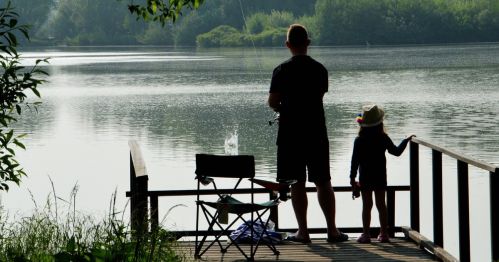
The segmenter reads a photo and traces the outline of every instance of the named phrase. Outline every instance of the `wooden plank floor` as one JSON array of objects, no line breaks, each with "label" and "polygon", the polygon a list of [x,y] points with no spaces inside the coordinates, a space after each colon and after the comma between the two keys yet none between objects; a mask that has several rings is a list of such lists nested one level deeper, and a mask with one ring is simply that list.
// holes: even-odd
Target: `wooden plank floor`
[{"label": "wooden plank floor", "polygon": [[[381,243],[376,240],[368,244],[363,244],[356,242],[354,238],[350,238],[349,241],[338,243],[329,243],[322,239],[313,239],[312,243],[306,244],[296,243],[284,241],[276,246],[280,253],[279,255],[274,255],[267,246],[260,246],[255,256],[255,261],[435,261],[435,257],[426,251],[419,249],[417,245],[413,242],[404,238],[392,238],[390,243]],[[246,261],[245,257],[233,245],[225,254],[221,253],[219,246],[212,246],[201,258],[202,261]],[[194,251],[194,242],[181,242],[180,248],[184,250],[188,258],[192,258]],[[249,245],[242,245],[244,250],[249,250]]]}]

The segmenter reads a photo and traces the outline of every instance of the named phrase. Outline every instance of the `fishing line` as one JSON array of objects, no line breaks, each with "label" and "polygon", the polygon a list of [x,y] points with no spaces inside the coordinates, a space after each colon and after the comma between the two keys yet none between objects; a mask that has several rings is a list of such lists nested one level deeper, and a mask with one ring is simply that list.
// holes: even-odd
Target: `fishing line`
[{"label": "fishing line", "polygon": [[257,61],[258,69],[259,67],[260,76],[263,83],[263,77],[262,69],[260,63],[260,62],[256,49],[253,39],[253,38],[249,30],[246,19],[244,13],[242,5],[241,0],[239,0],[240,6],[241,11],[245,26],[246,26],[246,30],[248,35],[250,36],[250,40],[251,40],[255,55]]},{"label": "fishing line", "polygon": [[[246,29],[247,33],[250,37],[254,51],[257,62],[258,67],[260,72],[260,76],[263,83],[264,81],[262,70],[260,63],[260,62],[252,36],[249,30],[248,26],[244,13],[242,5],[241,0],[239,0],[240,6],[241,11],[245,26],[246,26]],[[278,122],[280,115],[278,112],[273,112],[273,116],[272,117],[270,121],[269,119],[269,124],[270,126],[274,123]]]}]

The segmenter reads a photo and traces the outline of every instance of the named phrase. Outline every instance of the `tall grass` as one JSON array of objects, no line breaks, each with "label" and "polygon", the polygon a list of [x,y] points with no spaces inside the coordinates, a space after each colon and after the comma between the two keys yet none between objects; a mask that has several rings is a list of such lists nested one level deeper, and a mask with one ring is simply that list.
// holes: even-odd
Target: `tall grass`
[{"label": "tall grass", "polygon": [[[123,211],[116,211],[116,192],[112,195],[109,211],[103,218],[97,219],[95,216],[77,211],[75,201],[78,190],[77,184],[72,190],[69,202],[57,197],[54,190],[47,198],[43,207],[39,207],[33,197],[32,198],[35,203],[35,209],[27,215],[16,214],[9,220],[9,213],[0,211],[0,261],[62,262],[71,261],[106,262],[111,261],[115,262],[176,261],[186,261],[186,252],[180,248],[178,244],[171,234],[160,225],[150,231],[147,224],[134,231],[130,231],[130,223],[125,221]],[[62,205],[58,205],[58,201],[63,201]]]}]

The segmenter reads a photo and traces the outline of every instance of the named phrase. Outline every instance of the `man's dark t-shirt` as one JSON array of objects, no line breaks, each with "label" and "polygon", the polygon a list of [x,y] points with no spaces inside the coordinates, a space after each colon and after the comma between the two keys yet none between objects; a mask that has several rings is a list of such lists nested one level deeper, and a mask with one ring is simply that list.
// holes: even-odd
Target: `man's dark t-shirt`
[{"label": "man's dark t-shirt", "polygon": [[328,72],[324,66],[307,55],[297,55],[284,62],[274,69],[269,93],[280,93],[280,102],[279,109],[280,115],[278,137],[277,142],[278,146],[277,159],[277,179],[295,179],[299,181],[306,181],[308,169],[308,181],[313,182],[330,181],[329,145],[322,99],[324,93],[328,91]]},{"label": "man's dark t-shirt", "polygon": [[327,139],[327,133],[323,105],[322,101],[324,93],[328,91],[328,71],[323,65],[310,57],[306,55],[297,55],[284,62],[274,69],[273,75],[270,88],[270,93],[281,93],[281,103],[279,108],[280,116],[278,138],[277,143],[299,143],[319,139]]}]

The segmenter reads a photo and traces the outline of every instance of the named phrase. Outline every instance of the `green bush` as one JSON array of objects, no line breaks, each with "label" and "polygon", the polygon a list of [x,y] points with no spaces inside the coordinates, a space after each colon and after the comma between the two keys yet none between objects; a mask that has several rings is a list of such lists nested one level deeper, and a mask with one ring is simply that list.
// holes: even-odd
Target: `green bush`
[{"label": "green bush", "polygon": [[223,25],[214,29],[207,33],[199,35],[196,40],[198,46],[201,47],[228,46],[243,46],[243,35],[236,29],[229,26]]},{"label": "green bush", "polygon": [[250,34],[257,34],[261,33],[264,29],[264,28],[269,26],[268,19],[268,15],[267,15],[263,13],[257,13],[255,14],[254,14],[249,17],[248,18],[246,22],[247,28],[247,32],[248,30]]},{"label": "green bush", "polygon": [[286,38],[287,28],[281,28],[273,29],[275,28],[270,28],[257,35],[249,36],[246,37],[247,40],[244,42],[248,42],[251,44],[249,37],[252,37],[254,45],[257,46],[284,46],[285,44]]}]

